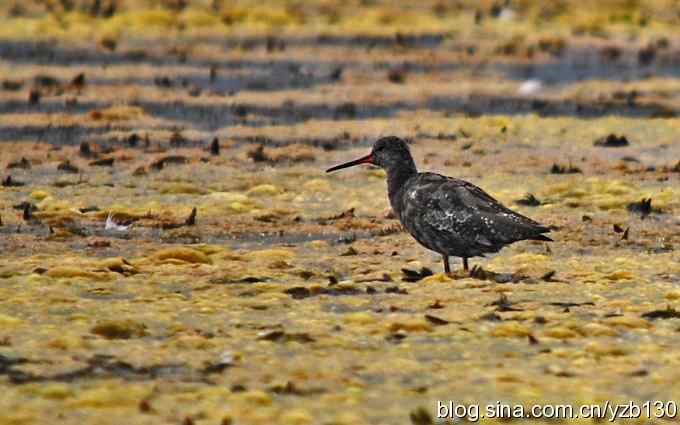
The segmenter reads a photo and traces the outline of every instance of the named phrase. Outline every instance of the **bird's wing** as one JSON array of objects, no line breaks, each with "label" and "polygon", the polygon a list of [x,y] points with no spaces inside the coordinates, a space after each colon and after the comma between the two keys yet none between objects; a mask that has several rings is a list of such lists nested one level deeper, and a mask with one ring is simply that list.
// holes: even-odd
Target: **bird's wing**
[{"label": "bird's wing", "polygon": [[506,217],[516,223],[531,227],[542,228],[542,232],[548,232],[551,230],[543,226],[539,223],[506,207],[482,189],[475,185],[466,181],[452,178],[447,178],[447,183],[443,184],[445,191],[451,185],[457,187],[457,193],[465,198],[466,204],[483,212],[494,213]]},{"label": "bird's wing", "polygon": [[535,237],[549,230],[538,223],[505,207],[480,188],[470,183],[432,173],[424,173],[419,176],[418,184],[408,191],[405,197],[406,210],[412,210],[419,205],[421,212],[415,214],[417,223],[421,231],[436,233],[432,235],[432,239],[436,239],[449,246],[458,245],[482,252],[495,252],[504,245],[520,240]]}]

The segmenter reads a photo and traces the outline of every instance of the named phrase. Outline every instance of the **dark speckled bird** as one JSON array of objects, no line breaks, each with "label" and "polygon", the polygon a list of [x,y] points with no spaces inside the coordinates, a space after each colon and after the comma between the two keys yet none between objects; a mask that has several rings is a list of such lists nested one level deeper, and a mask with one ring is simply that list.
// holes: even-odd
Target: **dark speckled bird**
[{"label": "dark speckled bird", "polygon": [[407,144],[398,137],[385,137],[376,141],[370,155],[330,168],[327,172],[362,164],[374,164],[386,170],[389,200],[392,208],[406,230],[423,246],[442,255],[445,272],[450,274],[449,256],[462,257],[464,270],[468,270],[468,258],[497,252],[505,246],[521,240],[553,241],[542,233],[550,232],[549,228],[504,206],[480,188],[466,181],[428,172],[418,172]]}]

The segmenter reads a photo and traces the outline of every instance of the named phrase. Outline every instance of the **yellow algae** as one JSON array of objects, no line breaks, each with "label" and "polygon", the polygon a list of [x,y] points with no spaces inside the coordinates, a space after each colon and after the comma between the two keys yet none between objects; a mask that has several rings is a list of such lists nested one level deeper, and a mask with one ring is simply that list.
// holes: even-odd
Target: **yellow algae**
[{"label": "yellow algae", "polygon": [[650,322],[642,318],[634,316],[625,316],[617,316],[604,319],[603,323],[612,326],[634,329],[638,328],[647,329],[654,327]]},{"label": "yellow algae", "polygon": [[228,204],[236,202],[245,203],[249,202],[248,196],[242,193],[232,192],[213,192],[206,196],[207,200],[219,202],[224,204]]},{"label": "yellow algae", "polygon": [[177,15],[168,10],[156,9],[148,9],[144,10],[137,10],[133,13],[115,15],[121,20],[120,25],[129,25],[140,28],[138,29],[153,27],[160,29],[168,29],[176,24]]},{"label": "yellow algae", "polygon": [[192,27],[198,27],[202,28],[214,26],[220,26],[221,22],[219,18],[212,13],[209,13],[203,10],[192,9],[188,9],[184,11],[179,15],[180,21],[186,25]]},{"label": "yellow algae", "polygon": [[[70,322],[88,322],[88,324],[92,317],[82,312],[75,312],[67,316],[67,320]],[[51,300],[56,301],[58,300],[56,297]]]},{"label": "yellow algae", "polygon": [[196,335],[181,335],[171,339],[170,344],[177,348],[182,349],[209,349],[215,346],[215,343],[210,340],[204,337]]},{"label": "yellow algae", "polygon": [[97,335],[110,339],[125,339],[141,337],[145,336],[147,333],[145,324],[128,319],[124,319],[122,320],[102,320],[97,322],[95,326],[91,330],[91,332]]},{"label": "yellow algae", "polygon": [[315,240],[308,242],[308,244],[307,244],[310,248],[317,249],[324,249],[328,247],[329,245],[330,244],[326,241],[322,240]]},{"label": "yellow algae", "polygon": [[144,113],[144,111],[141,107],[135,106],[119,105],[121,106],[113,106],[100,110],[92,110],[89,115],[93,120],[114,121],[120,121],[129,120],[141,117]]},{"label": "yellow algae", "polygon": [[608,195],[604,196],[598,196],[593,198],[592,203],[600,209],[605,210],[619,209],[623,207],[629,202],[624,199],[618,196],[612,195]]},{"label": "yellow algae", "polygon": [[361,325],[366,325],[376,323],[377,319],[374,314],[366,312],[358,312],[354,313],[347,314],[343,316],[343,320],[348,323],[356,324]]},{"label": "yellow algae", "polygon": [[621,270],[617,271],[615,271],[610,273],[605,276],[608,280],[618,281],[619,280],[626,280],[633,279],[634,277],[633,273],[629,271]]},{"label": "yellow algae", "polygon": [[[273,7],[246,0],[237,5],[204,1],[169,11],[164,1],[154,1],[155,15],[136,2],[119,2],[115,15],[101,19],[85,2],[53,2],[50,18],[35,18],[35,0],[17,3],[0,32],[23,46],[22,33],[55,38],[36,50],[75,44],[83,61],[73,67],[66,48],[4,64],[3,102],[10,107],[0,117],[9,139],[0,149],[0,167],[25,186],[1,190],[0,352],[6,359],[2,422],[14,421],[47,422],[55,416],[66,425],[97,420],[104,425],[126,422],[222,423],[381,423],[428,422],[435,398],[467,403],[501,400],[525,405],[623,399],[677,389],[677,319],[621,324],[606,321],[620,312],[639,321],[644,314],[676,303],[677,237],[673,224],[678,214],[677,163],[678,97],[665,95],[680,90],[680,81],[657,71],[674,47],[672,14],[659,13],[658,0],[627,8],[623,17],[603,11],[591,31],[573,27],[572,0],[559,10],[530,0],[491,20],[487,4],[428,1],[406,11],[385,2],[298,1]],[[441,258],[418,245],[389,213],[384,170],[362,167],[327,175],[324,168],[367,153],[371,140],[390,133],[414,139],[412,149],[418,168],[467,179],[538,222],[556,226],[553,243],[519,242],[475,263],[487,269],[531,276],[514,285],[437,275],[404,283],[401,268],[442,270]],[[584,52],[595,52],[595,60],[634,62],[649,48],[657,52],[648,77],[625,82],[585,77],[519,99],[523,110],[544,104],[565,114],[516,113],[506,100],[518,98],[518,82],[501,73],[478,72],[480,64],[494,69],[575,60]],[[127,319],[147,325],[149,336],[109,340],[90,331],[103,321]],[[194,249],[212,262],[154,257],[156,252],[178,246]],[[57,266],[78,268],[111,279],[105,283],[88,274],[58,282],[47,272]],[[631,145],[621,148],[594,147],[593,139],[610,134],[625,135]],[[643,220],[626,210],[626,204],[651,197],[654,212]],[[111,210],[117,223],[135,222],[129,232],[103,232],[103,222]],[[35,220],[23,221],[20,204],[23,200],[56,208],[34,211]],[[166,155],[188,158],[190,165],[168,164],[160,171],[148,165]],[[42,91],[41,107],[15,109],[35,87]],[[139,114],[91,112],[111,105],[143,106]],[[473,115],[448,110],[442,99],[464,99]],[[168,223],[181,224],[193,206],[199,210],[195,225],[166,230]],[[550,174],[552,163],[582,169],[574,175]],[[542,204],[534,208],[515,201],[532,192]],[[56,169],[67,158],[81,170],[77,175]],[[137,397],[115,401],[131,387],[142,387]],[[264,145],[265,159],[247,155],[257,143]],[[78,72],[86,74],[84,87],[68,87]],[[630,229],[628,241],[612,230],[614,224]],[[56,79],[59,87],[41,87],[42,75]],[[355,218],[331,219],[355,205]],[[380,69],[371,68],[376,56],[390,56]],[[13,381],[32,375],[40,382],[17,385]],[[208,151],[211,138],[217,137],[222,152]],[[89,164],[114,157],[112,168]],[[230,38],[238,37],[217,49],[211,40]],[[441,63],[458,65],[442,78]],[[227,65],[237,60],[248,64],[247,70]],[[115,66],[91,66],[115,57]],[[110,387],[110,394],[91,394],[100,387]],[[488,98],[500,99],[488,114]],[[2,314],[17,320],[3,327]],[[92,375],[84,367],[103,363]],[[100,211],[75,212],[84,207],[98,207]],[[506,292],[509,305],[496,301]]]},{"label": "yellow algae", "polygon": [[10,412],[0,412],[0,423],[8,425],[18,425],[31,424],[35,423],[35,417],[33,412],[17,412],[14,411]]},{"label": "yellow algae", "polygon": [[212,264],[212,260],[203,252],[197,249],[186,247],[179,246],[175,247],[167,248],[156,252],[150,257],[147,259],[157,264],[161,264],[169,261],[176,260],[180,262],[174,264],[189,263]]},{"label": "yellow algae", "polygon": [[579,349],[568,348],[560,347],[556,347],[551,353],[556,357],[562,359],[572,359],[584,356],[583,355],[583,352]]},{"label": "yellow algae", "polygon": [[481,117],[478,124],[484,127],[491,127],[506,128],[506,130],[513,125],[513,121],[510,117],[504,116],[485,116]]},{"label": "yellow algae", "polygon": [[397,332],[402,330],[409,332],[431,332],[433,329],[432,325],[425,321],[420,319],[414,320],[401,320],[390,323],[387,327],[390,332]]},{"label": "yellow algae", "polygon": [[159,193],[166,194],[205,194],[210,192],[206,188],[195,185],[195,184],[183,182],[176,182],[162,185],[158,189]]},{"label": "yellow algae", "polygon": [[10,327],[19,325],[23,323],[23,321],[22,320],[15,317],[0,313],[0,327]]},{"label": "yellow algae", "polygon": [[197,245],[193,247],[195,249],[202,252],[208,256],[223,252],[225,251],[225,247],[217,245],[211,245],[205,244],[203,245]]},{"label": "yellow algae", "polygon": [[260,406],[266,406],[271,405],[272,401],[271,397],[268,393],[261,391],[256,390],[252,390],[239,394],[238,397],[246,402]]},{"label": "yellow algae", "polygon": [[664,297],[669,300],[675,300],[680,299],[680,290],[672,290],[665,293]]},{"label": "yellow algae", "polygon": [[275,260],[267,265],[268,268],[276,270],[277,269],[281,270],[285,269],[289,269],[293,266],[287,262],[283,260]]},{"label": "yellow algae", "polygon": [[503,323],[496,326],[491,330],[491,335],[495,337],[525,337],[531,334],[531,329],[527,326],[520,323],[514,322],[508,323]]},{"label": "yellow algae", "polygon": [[270,184],[263,184],[261,185],[255,186],[249,189],[246,193],[250,196],[270,196],[278,194],[282,192],[282,189],[274,185]]},{"label": "yellow algae", "polygon": [[74,206],[71,202],[67,200],[58,200],[51,196],[48,196],[44,198],[36,205],[40,211],[58,211],[69,210]]},{"label": "yellow algae", "polygon": [[111,257],[103,260],[98,263],[98,266],[104,269],[114,271],[120,273],[137,273],[138,271],[135,266],[122,257]]},{"label": "yellow algae", "polygon": [[576,332],[570,329],[562,327],[555,327],[545,330],[543,333],[544,336],[547,337],[559,339],[569,339],[581,336]]},{"label": "yellow algae", "polygon": [[261,262],[266,261],[270,262],[273,261],[286,260],[292,258],[295,254],[292,250],[284,249],[267,249],[265,250],[251,251],[243,257],[249,260]]},{"label": "yellow algae", "polygon": [[603,343],[594,341],[587,344],[585,350],[589,353],[594,354],[598,356],[621,356],[629,354],[632,350],[630,348],[621,344],[609,342],[610,343]]},{"label": "yellow algae", "polygon": [[108,408],[130,406],[136,406],[150,391],[143,386],[129,383],[123,388],[115,383],[108,383],[98,387],[90,388],[86,388],[81,390],[67,401],[67,406],[72,407],[85,407]]},{"label": "yellow algae", "polygon": [[667,187],[659,192],[653,195],[653,206],[664,209],[669,207],[673,202],[677,202],[680,196],[678,190],[671,187]]},{"label": "yellow algae", "polygon": [[232,192],[214,192],[204,196],[203,201],[200,205],[199,209],[204,210],[208,212],[216,210],[221,211],[226,211],[234,213],[241,213],[248,212],[256,208],[257,206],[248,196],[242,193]]},{"label": "yellow algae", "polygon": [[53,278],[84,278],[96,280],[106,280],[112,278],[109,273],[99,272],[93,272],[85,270],[80,266],[68,266],[58,266],[48,269],[45,273],[46,276]]},{"label": "yellow algae", "polygon": [[592,184],[593,192],[605,193],[611,195],[619,196],[627,194],[633,191],[633,187],[630,183],[617,180],[596,178],[588,179],[588,183]]},{"label": "yellow algae", "polygon": [[258,291],[258,295],[256,303],[260,305],[271,305],[278,306],[290,299],[289,295],[283,292],[287,287],[285,284],[277,283],[255,283],[253,286],[253,290]]},{"label": "yellow algae", "polygon": [[281,424],[288,425],[305,425],[314,423],[314,419],[312,415],[306,410],[299,408],[294,409],[283,412],[280,418]]},{"label": "yellow algae", "polygon": [[420,284],[439,283],[449,283],[454,281],[451,277],[444,273],[438,273],[431,276],[429,276],[419,281]]},{"label": "yellow algae", "polygon": [[91,343],[80,335],[72,332],[63,332],[62,334],[48,341],[47,342],[47,346],[55,349],[67,351],[82,348],[91,348]]},{"label": "yellow algae", "polygon": [[544,262],[550,259],[548,256],[540,254],[526,253],[521,253],[511,257],[510,260],[516,263],[529,263]]},{"label": "yellow algae", "polygon": [[49,192],[42,190],[36,190],[30,193],[30,197],[35,200],[40,201],[50,196]]},{"label": "yellow algae", "polygon": [[548,194],[560,196],[572,200],[576,199],[581,201],[577,202],[572,201],[571,206],[576,206],[585,204],[589,202],[593,205],[605,210],[624,207],[628,201],[624,195],[628,195],[634,192],[634,188],[630,183],[614,180],[606,180],[594,177],[595,178],[588,178],[575,184],[572,182],[562,182],[548,187],[546,191]]},{"label": "yellow algae", "polygon": [[579,327],[577,330],[579,332],[586,336],[616,336],[620,333],[617,330],[611,327],[596,323],[588,323]]},{"label": "yellow algae", "polygon": [[502,373],[498,375],[497,375],[495,379],[499,382],[504,383],[518,383],[523,382],[522,378],[516,374],[512,373]]},{"label": "yellow algae", "polygon": [[607,301],[603,304],[608,308],[617,309],[625,309],[629,307],[631,303],[632,302],[628,299],[616,299],[618,300],[613,300]]},{"label": "yellow algae", "polygon": [[229,204],[229,209],[230,209],[236,213],[242,213],[250,211],[254,208],[253,207],[247,204],[245,204],[241,202],[233,202]]},{"label": "yellow algae", "polygon": [[24,391],[29,394],[35,396],[49,399],[62,400],[72,396],[75,394],[74,389],[66,383],[52,382],[53,383],[37,384],[31,384],[25,387]]},{"label": "yellow algae", "polygon": [[330,183],[325,179],[311,179],[303,184],[303,188],[308,191],[313,192],[330,192],[331,188]]},{"label": "yellow algae", "polygon": [[0,278],[3,279],[8,279],[13,277],[14,276],[21,275],[21,271],[19,270],[3,269],[5,270],[0,270]]},{"label": "yellow algae", "polygon": [[[511,314],[507,317],[511,317],[513,320],[524,321],[529,320],[533,320],[539,313],[533,310],[523,310],[525,311],[512,312],[508,314]],[[548,314],[544,315],[540,314],[544,318],[548,318],[551,316]]]}]

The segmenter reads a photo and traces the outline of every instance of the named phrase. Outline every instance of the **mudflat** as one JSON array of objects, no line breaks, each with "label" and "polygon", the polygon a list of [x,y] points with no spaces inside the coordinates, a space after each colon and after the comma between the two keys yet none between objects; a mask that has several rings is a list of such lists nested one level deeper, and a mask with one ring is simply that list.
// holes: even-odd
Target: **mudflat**
[{"label": "mudflat", "polygon": [[[565,10],[530,1],[514,8],[474,2],[398,2],[192,3],[189,7],[120,5],[111,12],[102,6],[116,2],[80,2],[45,13],[39,1],[2,6],[0,33],[0,387],[0,421],[4,424],[48,423],[323,424],[435,424],[437,400],[469,404],[571,404],[679,399],[680,255],[680,25],[664,2],[603,2],[586,11],[575,2],[564,2]],[[552,228],[553,242],[520,242],[486,258],[472,258],[473,274],[462,274],[459,260],[452,259],[453,277],[442,274],[441,258],[416,244],[390,212],[383,170],[365,167],[328,175],[325,168],[366,154],[378,136],[406,137],[419,168],[469,180],[512,208]]]}]

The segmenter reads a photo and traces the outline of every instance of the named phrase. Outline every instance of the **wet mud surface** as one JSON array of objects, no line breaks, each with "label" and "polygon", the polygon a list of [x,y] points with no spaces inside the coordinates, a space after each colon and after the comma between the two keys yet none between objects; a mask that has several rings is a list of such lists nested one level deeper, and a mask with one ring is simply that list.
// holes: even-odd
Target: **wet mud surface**
[{"label": "wet mud surface", "polygon": [[[680,291],[680,73],[680,34],[660,36],[651,27],[629,32],[609,28],[606,36],[575,32],[556,35],[543,29],[510,38],[525,29],[475,26],[473,9],[459,32],[423,31],[411,36],[388,24],[374,33],[297,28],[284,31],[172,32],[163,36],[120,36],[114,50],[102,46],[101,34],[91,40],[12,38],[0,40],[0,169],[0,386],[0,422],[10,424],[93,421],[102,423],[343,424],[429,423],[437,399],[469,403],[594,403],[606,400],[677,400]],[[390,212],[383,171],[366,167],[325,175],[327,167],[365,154],[378,136],[406,137],[419,167],[476,183],[511,208],[553,227],[553,243],[521,241],[490,257],[471,259],[472,274],[463,274],[459,260],[453,259],[454,277],[443,276],[441,260],[405,234]]]}]

